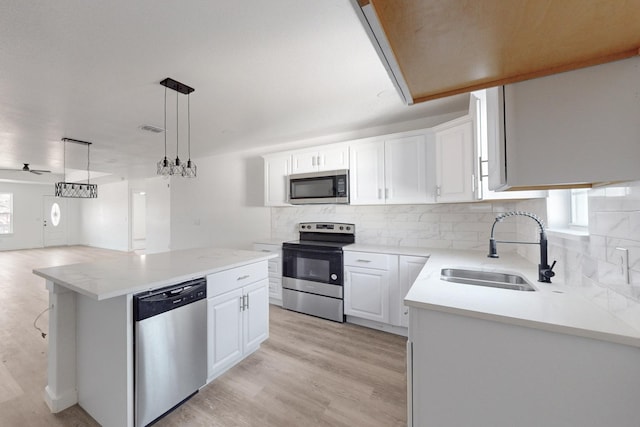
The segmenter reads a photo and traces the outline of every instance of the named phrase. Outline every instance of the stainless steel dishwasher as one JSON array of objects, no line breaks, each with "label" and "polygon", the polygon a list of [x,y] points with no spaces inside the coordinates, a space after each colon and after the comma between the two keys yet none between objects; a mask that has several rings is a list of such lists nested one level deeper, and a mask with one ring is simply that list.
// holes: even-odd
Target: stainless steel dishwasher
[{"label": "stainless steel dishwasher", "polygon": [[135,325],[134,332],[134,366],[135,426],[139,427],[149,425],[166,414],[192,396],[205,384],[207,376],[207,328],[206,279],[202,278],[163,288],[135,295],[133,299]]}]

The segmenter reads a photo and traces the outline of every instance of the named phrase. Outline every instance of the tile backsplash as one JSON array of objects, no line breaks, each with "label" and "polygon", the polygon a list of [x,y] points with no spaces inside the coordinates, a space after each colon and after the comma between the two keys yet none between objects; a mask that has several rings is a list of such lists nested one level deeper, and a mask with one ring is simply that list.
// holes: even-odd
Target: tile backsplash
[{"label": "tile backsplash", "polygon": [[[515,202],[491,202],[448,204],[414,205],[357,206],[347,205],[310,205],[280,208],[272,208],[271,223],[272,237],[293,240],[299,238],[295,226],[300,222],[311,222],[318,221],[354,223],[356,227],[356,242],[363,244],[414,247],[446,248],[480,250],[488,251],[488,244],[491,227],[498,213],[515,209]],[[502,239],[513,240],[516,235],[516,225],[504,223],[500,230]]]}]

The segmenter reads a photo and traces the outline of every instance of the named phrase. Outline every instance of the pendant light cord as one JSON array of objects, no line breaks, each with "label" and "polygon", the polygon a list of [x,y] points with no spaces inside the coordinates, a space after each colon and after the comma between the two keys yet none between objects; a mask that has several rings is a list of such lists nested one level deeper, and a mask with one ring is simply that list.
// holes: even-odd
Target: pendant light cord
[{"label": "pendant light cord", "polygon": [[66,140],[64,140],[63,143],[63,168],[64,182],[68,181],[66,179]]},{"label": "pendant light cord", "polygon": [[180,92],[176,91],[176,166],[179,166],[179,93]]},{"label": "pendant light cord", "polygon": [[88,145],[87,148],[87,156],[88,154],[87,161],[87,184],[91,183],[90,182],[90,145]]},{"label": "pendant light cord", "polygon": [[165,86],[164,97],[164,159],[166,162],[167,146],[167,125],[166,121],[167,111],[167,89]]},{"label": "pendant light cord", "polygon": [[189,162],[191,160],[190,157],[190,94],[187,94],[188,104],[188,158]]}]

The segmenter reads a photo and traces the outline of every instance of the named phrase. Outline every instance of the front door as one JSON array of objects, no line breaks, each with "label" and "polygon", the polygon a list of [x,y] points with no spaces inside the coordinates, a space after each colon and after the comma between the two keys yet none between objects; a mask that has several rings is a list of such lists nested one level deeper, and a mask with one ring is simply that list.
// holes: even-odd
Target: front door
[{"label": "front door", "polygon": [[66,245],[67,241],[66,222],[67,222],[66,213],[66,208],[65,199],[57,198],[53,196],[44,196],[43,203],[43,247]]}]

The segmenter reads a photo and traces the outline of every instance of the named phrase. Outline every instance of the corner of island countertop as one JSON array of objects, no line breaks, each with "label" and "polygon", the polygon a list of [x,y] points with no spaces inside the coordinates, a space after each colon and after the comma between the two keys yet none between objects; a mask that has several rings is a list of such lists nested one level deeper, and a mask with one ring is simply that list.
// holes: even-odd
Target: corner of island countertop
[{"label": "corner of island countertop", "polygon": [[127,253],[112,259],[33,269],[33,273],[54,283],[94,299],[101,300],[146,291],[181,282],[206,276],[206,275],[275,258],[277,254],[250,250],[207,247],[138,255]]}]

